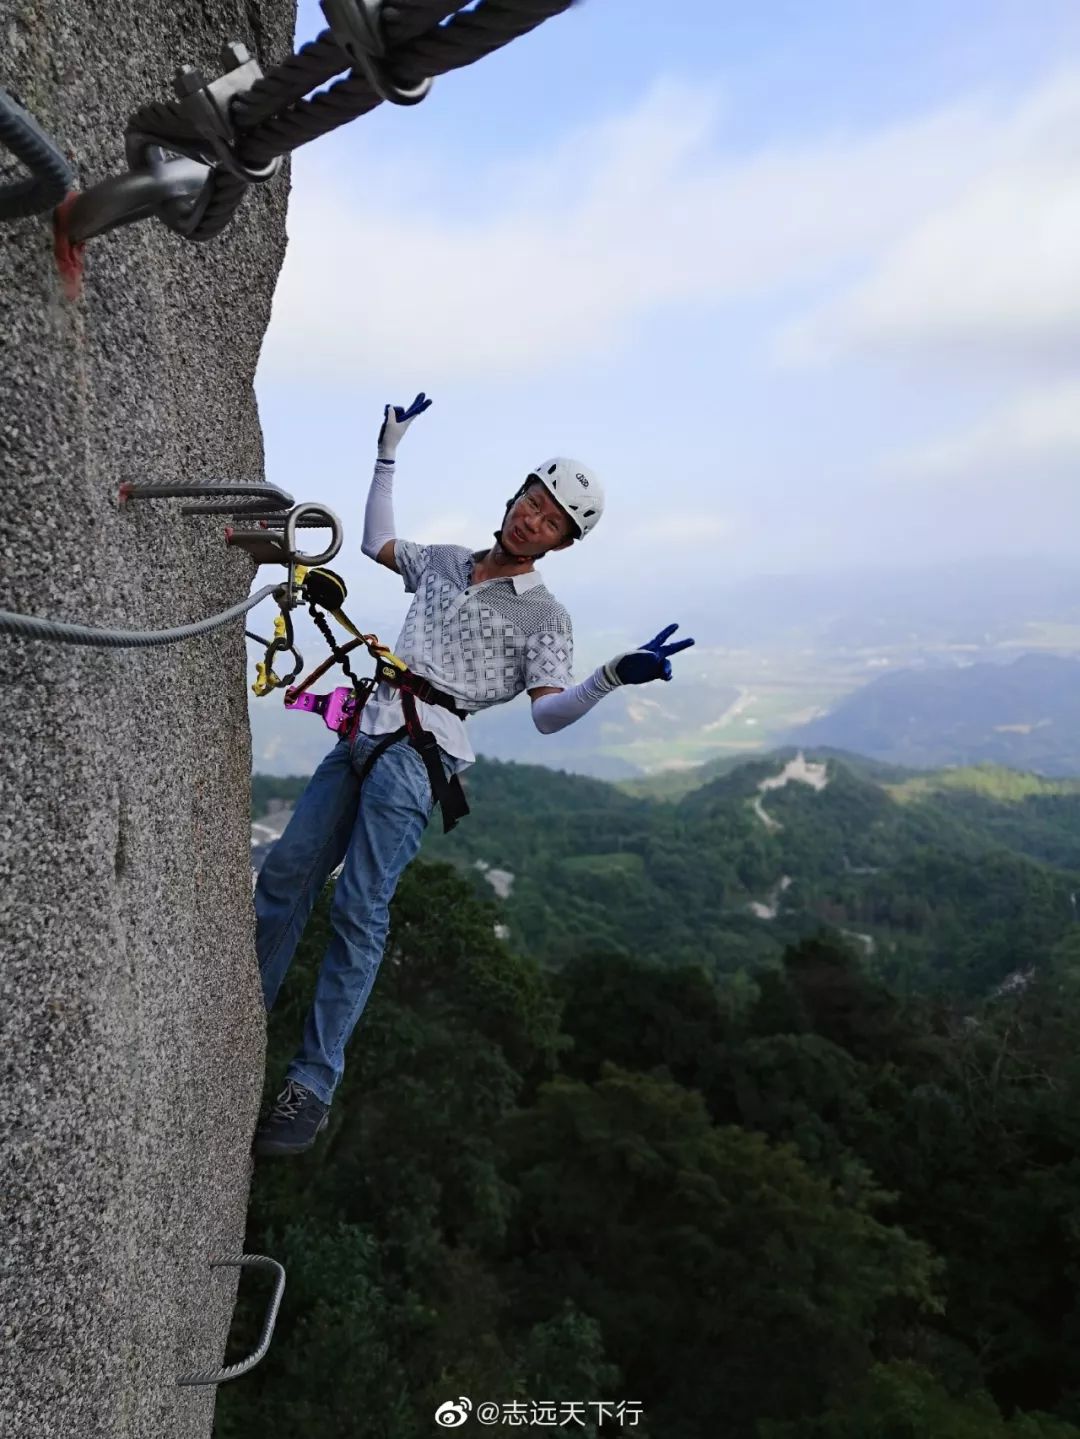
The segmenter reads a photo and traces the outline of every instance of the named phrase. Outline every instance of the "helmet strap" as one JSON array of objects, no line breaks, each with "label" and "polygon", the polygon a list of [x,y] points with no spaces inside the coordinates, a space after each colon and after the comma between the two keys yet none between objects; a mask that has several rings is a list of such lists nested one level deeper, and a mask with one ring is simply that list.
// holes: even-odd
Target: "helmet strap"
[{"label": "helmet strap", "polygon": [[[496,549],[511,562],[520,563],[531,561],[542,557],[530,555],[518,555],[509,549],[501,530],[494,532],[494,538],[496,542]],[[494,562],[499,563],[498,555]]]}]

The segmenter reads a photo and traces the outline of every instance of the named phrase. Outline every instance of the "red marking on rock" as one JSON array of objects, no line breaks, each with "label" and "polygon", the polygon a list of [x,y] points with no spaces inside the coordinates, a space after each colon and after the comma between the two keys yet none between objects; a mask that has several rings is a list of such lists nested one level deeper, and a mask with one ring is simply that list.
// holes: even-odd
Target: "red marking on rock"
[{"label": "red marking on rock", "polygon": [[79,193],[73,190],[69,192],[54,213],[54,256],[66,298],[73,303],[80,298],[82,292],[83,264],[86,242],[72,242],[68,232],[68,222],[71,209]]}]

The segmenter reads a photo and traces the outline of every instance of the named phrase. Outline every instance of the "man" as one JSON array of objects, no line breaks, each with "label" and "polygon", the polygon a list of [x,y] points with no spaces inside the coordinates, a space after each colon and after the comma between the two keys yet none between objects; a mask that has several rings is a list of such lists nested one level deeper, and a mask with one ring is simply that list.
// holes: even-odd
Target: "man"
[{"label": "man", "polygon": [[[419,719],[438,741],[437,755],[448,781],[475,758],[462,719],[527,690],[536,727],[547,735],[575,722],[616,686],[672,678],[669,656],[695,643],[691,638],[667,645],[674,624],[640,649],[620,654],[580,684],[573,685],[571,619],[544,584],[533,562],[584,539],[602,518],[604,496],[593,472],[574,460],[554,458],[533,470],[508,504],[492,548],[475,554],[460,546],[419,544],[397,538],[391,494],[397,446],[414,419],[432,403],[421,393],[408,408],[386,405],[365,514],[363,554],[401,575],[406,591],[415,595],[394,651],[429,684],[432,703],[416,702]],[[256,888],[257,950],[266,1006],[272,1008],[313,905],[334,868],[343,863],[331,907],[331,932],[299,1051],[289,1067],[284,1088],[255,1136],[256,1154],[291,1154],[308,1149],[326,1124],[332,1095],[343,1074],[345,1047],[367,1001],[380,963],[388,926],[388,906],[401,874],[415,856],[436,799],[421,753],[408,741],[386,743],[402,726],[402,700],[397,690],[382,682],[367,701],[352,740],[342,739],[316,769],[281,839],[264,863]]]}]

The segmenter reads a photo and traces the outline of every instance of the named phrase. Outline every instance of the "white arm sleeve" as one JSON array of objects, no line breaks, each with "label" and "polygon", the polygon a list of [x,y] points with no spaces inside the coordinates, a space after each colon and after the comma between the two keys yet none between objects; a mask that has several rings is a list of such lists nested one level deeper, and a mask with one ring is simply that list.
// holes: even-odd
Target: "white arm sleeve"
[{"label": "white arm sleeve", "polygon": [[381,548],[387,541],[395,538],[392,489],[394,473],[394,460],[377,459],[366,503],[362,552],[370,558],[376,559]]},{"label": "white arm sleeve", "polygon": [[554,694],[543,695],[532,702],[532,715],[535,726],[541,733],[548,734],[558,731],[579,719],[596,705],[598,701],[615,688],[600,667],[591,676],[574,686]]}]

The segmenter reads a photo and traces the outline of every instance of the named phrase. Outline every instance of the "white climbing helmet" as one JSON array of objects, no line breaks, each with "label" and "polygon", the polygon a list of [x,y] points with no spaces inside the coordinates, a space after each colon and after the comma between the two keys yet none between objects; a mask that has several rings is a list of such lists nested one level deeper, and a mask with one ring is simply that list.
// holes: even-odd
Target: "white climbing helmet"
[{"label": "white climbing helmet", "polygon": [[528,474],[525,485],[537,478],[567,514],[578,531],[577,539],[583,539],[596,525],[602,516],[604,505],[604,493],[595,472],[581,462],[565,457],[553,457],[545,461]]}]

